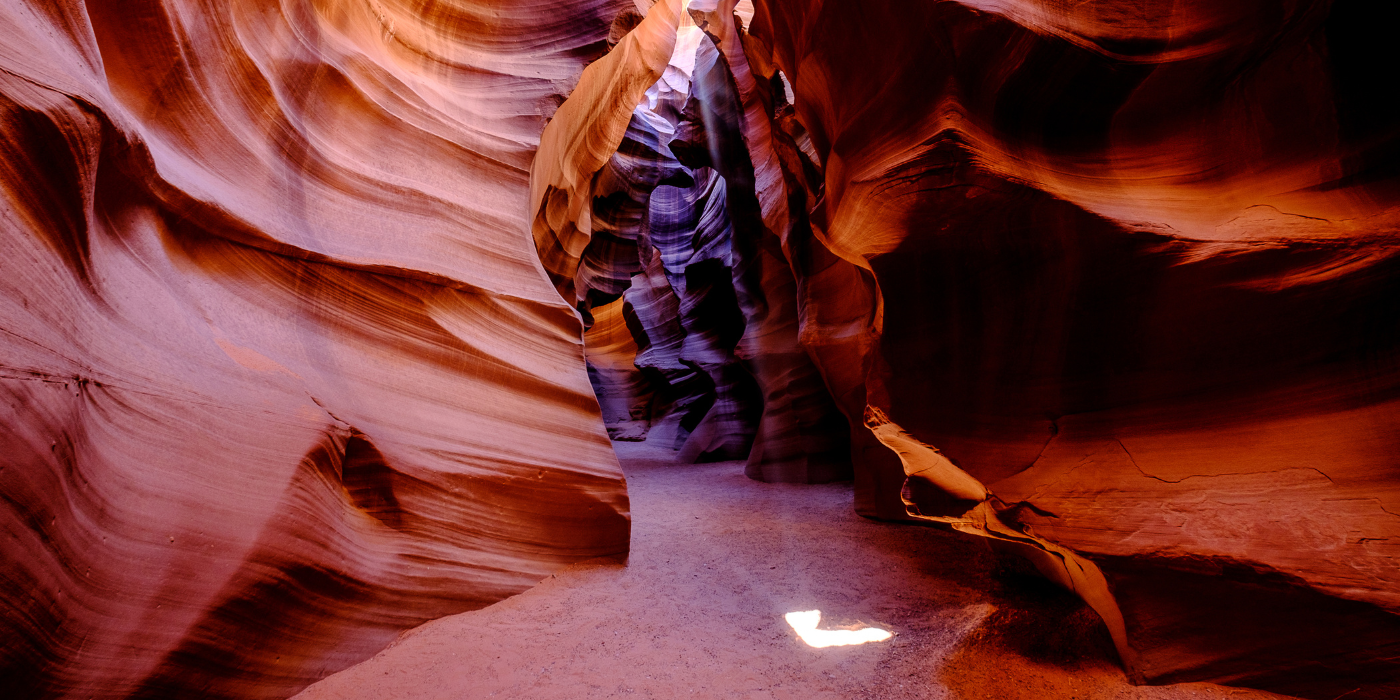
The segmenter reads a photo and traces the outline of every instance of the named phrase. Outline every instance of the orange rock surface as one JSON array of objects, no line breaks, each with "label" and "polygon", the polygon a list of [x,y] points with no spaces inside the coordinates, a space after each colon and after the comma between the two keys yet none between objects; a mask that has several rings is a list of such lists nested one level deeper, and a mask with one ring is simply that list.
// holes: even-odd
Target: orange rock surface
[{"label": "orange rock surface", "polygon": [[579,321],[549,285],[527,236],[528,169],[546,120],[597,56],[619,2],[490,3],[242,2],[13,2],[0,4],[0,256],[0,529],[0,659],[5,697],[279,697],[376,652],[407,627],[519,593],[572,561],[627,551],[629,525],[626,491],[586,376]]},{"label": "orange rock surface", "polygon": [[1364,3],[1093,3],[1070,6],[1021,0],[907,4],[774,0],[757,4],[749,64],[771,62],[791,86],[798,135],[809,139],[808,230],[794,232],[820,254],[793,260],[808,312],[802,333],[849,418],[863,415],[877,442],[853,420],[859,508],[872,516],[931,518],[1023,548],[1102,613],[1130,675],[1145,681],[1214,680],[1309,697],[1391,697],[1399,692],[1400,484],[1393,466],[1400,442],[1397,193],[1393,176],[1400,135],[1400,104],[1361,76],[1399,64]]},{"label": "orange rock surface", "polygon": [[749,476],[770,481],[827,481],[854,472],[857,511],[869,517],[936,522],[1023,557],[1082,598],[1101,618],[1135,682],[1215,681],[1319,699],[1400,696],[1400,187],[1400,100],[1372,75],[1400,71],[1387,19],[1360,1],[1137,2],[758,0],[751,11],[732,0],[501,3],[352,0],[0,3],[0,255],[0,525],[0,663],[23,696],[280,697],[377,652],[404,628],[510,596],[574,561],[627,551],[629,526],[625,483],[606,436],[647,428],[650,395],[674,412],[681,459],[745,459]]}]

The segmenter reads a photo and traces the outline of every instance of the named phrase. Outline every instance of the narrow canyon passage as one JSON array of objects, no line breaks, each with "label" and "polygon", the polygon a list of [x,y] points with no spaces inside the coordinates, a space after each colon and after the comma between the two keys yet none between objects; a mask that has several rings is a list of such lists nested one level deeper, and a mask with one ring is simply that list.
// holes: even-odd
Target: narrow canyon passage
[{"label": "narrow canyon passage", "polygon": [[[1197,683],[1155,687],[1131,687],[1113,657],[1112,644],[1096,617],[1073,597],[1029,576],[995,569],[982,541],[927,527],[876,522],[852,513],[850,484],[802,485],[760,483],[744,477],[742,462],[678,465],[661,437],[644,443],[616,443],[628,480],[634,518],[629,562],[597,561],[576,565],[528,591],[484,609],[439,619],[412,630],[382,654],[309,687],[298,700],[473,698],[772,698],[786,700],[1036,698],[1089,699],[1282,698],[1267,692]],[[783,621],[787,612],[821,609],[824,628],[879,626],[896,632],[890,641],[848,647],[810,648]]]},{"label": "narrow canyon passage", "polygon": [[[1310,700],[1397,700],[1400,688],[1400,95],[1373,77],[1400,74],[1392,19],[1372,2],[704,0],[0,0],[0,700],[277,700],[306,697],[1102,698],[1271,697],[1246,686]],[[861,646],[814,648],[816,633],[880,636]]]}]

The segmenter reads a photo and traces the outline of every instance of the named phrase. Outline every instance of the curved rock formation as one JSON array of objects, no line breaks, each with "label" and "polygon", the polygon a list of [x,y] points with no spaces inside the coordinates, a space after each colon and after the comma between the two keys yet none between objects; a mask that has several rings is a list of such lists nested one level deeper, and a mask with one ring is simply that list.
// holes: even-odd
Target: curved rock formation
[{"label": "curved rock formation", "polygon": [[[748,458],[750,476],[764,480],[822,482],[847,476],[846,427],[809,356],[799,343],[795,279],[781,247],[787,221],[773,210],[772,180],[784,177],[769,151],[753,148],[747,124],[767,124],[748,115],[763,113],[747,70],[733,14],[687,2],[685,14],[672,18],[672,5],[654,7],[644,21],[629,13],[614,22],[615,50],[583,75],[581,85],[548,128],[531,176],[535,242],[560,294],[590,322],[591,309],[628,293],[645,349],[635,366],[649,371],[657,390],[672,396],[680,460]],[[632,395],[630,374],[593,373],[600,396]],[[606,147],[616,151],[604,162],[599,152]],[[669,28],[675,36],[662,38],[657,27]],[[637,87],[650,78],[656,80],[642,92]],[[639,102],[629,115],[622,107]]]},{"label": "curved rock formation", "polygon": [[629,506],[585,372],[578,322],[544,276],[527,237],[527,171],[544,124],[586,65],[605,50],[604,37],[622,2],[483,3],[275,2],[14,2],[0,4],[0,201],[0,393],[0,527],[0,683],[7,697],[279,697],[372,654],[409,626],[518,593],[569,562],[627,550]]},{"label": "curved rock formation", "polygon": [[514,4],[337,1],[61,3],[13,0],[0,7],[1,246],[8,274],[0,278],[0,524],[0,679],[23,696],[278,697],[378,650],[406,626],[516,593],[569,561],[626,551],[628,501],[600,417],[619,438],[672,418],[682,459],[745,456],[755,479],[824,482],[855,470],[857,510],[873,517],[938,522],[1028,558],[1099,612],[1134,680],[1211,680],[1314,698],[1400,696],[1400,477],[1400,308],[1400,102],[1367,76],[1400,70],[1382,19],[1359,0],[1218,3],[1138,2],[759,0],[746,30],[735,0]]},{"label": "curved rock formation", "polygon": [[640,324],[632,308],[623,300],[592,309],[593,324],[584,335],[585,348],[590,382],[595,389],[609,437],[616,441],[642,441],[646,439],[651,423],[655,392],[636,364],[639,349],[633,330]]},{"label": "curved rock formation", "polygon": [[[1400,439],[1397,220],[1394,168],[1400,116],[1393,97],[1366,88],[1360,74],[1397,63],[1359,2],[1093,4],[1070,8],[1031,1],[894,4],[772,0],[757,2],[749,64],[782,71],[794,94],[796,125],[774,118],[772,134],[811,138],[810,163],[784,159],[792,183],[814,168],[821,176],[802,203],[812,226],[787,242],[804,300],[803,337],[847,415],[906,438],[853,433],[861,512],[884,517],[922,517],[1064,553],[1044,562],[1104,614],[1131,675],[1147,681],[1214,680],[1309,697],[1390,697],[1398,692],[1400,485],[1391,466]],[[937,445],[953,477],[894,453],[879,444]]]}]

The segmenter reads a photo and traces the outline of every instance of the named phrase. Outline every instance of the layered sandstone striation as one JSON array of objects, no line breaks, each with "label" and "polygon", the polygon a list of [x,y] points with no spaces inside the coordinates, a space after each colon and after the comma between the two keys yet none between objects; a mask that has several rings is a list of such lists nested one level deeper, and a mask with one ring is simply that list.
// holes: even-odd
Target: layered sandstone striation
[{"label": "layered sandstone striation", "polygon": [[[585,71],[579,86],[546,129],[532,172],[533,235],[540,257],[562,297],[577,308],[587,324],[606,324],[590,333],[597,362],[615,368],[591,373],[600,396],[617,398],[637,410],[610,410],[609,431],[618,439],[640,438],[639,413],[647,388],[661,400],[650,403],[651,423],[672,425],[679,460],[746,459],[749,476],[770,481],[823,482],[849,476],[845,422],[799,338],[796,282],[764,187],[782,172],[751,147],[745,130],[763,114],[747,74],[732,4],[727,14],[693,3],[656,3],[645,15],[624,12],[614,23],[612,51]],[[613,341],[617,318],[628,318],[637,350],[631,373]],[[622,316],[610,307],[623,298]]]},{"label": "layered sandstone striation", "polygon": [[375,652],[407,626],[510,596],[571,561],[626,551],[629,507],[607,436],[636,440],[666,424],[681,460],[744,459],[754,479],[818,482],[855,474],[857,511],[873,517],[941,523],[1020,556],[1083,598],[1104,622],[1131,679],[1148,682],[1208,680],[1315,698],[1388,698],[1400,693],[1400,484],[1393,462],[1400,446],[1400,211],[1395,183],[1400,103],[1365,75],[1400,69],[1382,20],[1358,0],[1236,3],[764,0],[738,18],[735,0],[539,4],[147,0],[123,4],[14,0],[0,8],[4,276],[0,280],[0,523],[0,647],[6,683],[26,695],[278,697]]},{"label": "layered sandstone striation", "polygon": [[1400,484],[1393,465],[1400,444],[1397,193],[1393,179],[1400,109],[1391,93],[1368,88],[1363,75],[1398,63],[1363,3],[1096,3],[1070,7],[1029,1],[896,4],[771,0],[759,3],[746,45],[750,67],[783,75],[794,95],[792,116],[773,111],[770,132],[792,184],[801,184],[806,225],[787,242],[805,311],[801,335],[851,422],[860,510],[873,516],[935,519],[1023,550],[1102,613],[1131,676],[1146,681],[1215,680],[1316,698],[1393,696],[1400,648]]},{"label": "layered sandstone striation", "polygon": [[527,172],[546,120],[569,93],[583,67],[601,54],[618,2],[475,3],[279,2],[14,2],[0,4],[0,256],[0,528],[0,683],[7,697],[280,697],[378,651],[404,629],[519,592],[573,561],[627,551],[629,526],[626,491],[586,376],[579,322],[545,278],[526,234]]}]

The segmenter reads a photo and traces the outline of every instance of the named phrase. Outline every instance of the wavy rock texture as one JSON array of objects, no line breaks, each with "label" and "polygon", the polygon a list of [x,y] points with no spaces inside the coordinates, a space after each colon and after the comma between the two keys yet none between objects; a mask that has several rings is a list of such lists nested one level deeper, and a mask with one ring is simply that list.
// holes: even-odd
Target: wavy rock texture
[{"label": "wavy rock texture", "polygon": [[650,429],[656,392],[636,364],[639,348],[634,335],[640,323],[634,310],[623,300],[592,309],[593,323],[584,337],[590,383],[595,387],[605,425],[612,440],[644,441]]},{"label": "wavy rock texture", "polygon": [[[723,42],[697,5],[673,20],[673,7],[662,5],[622,38],[607,59],[591,67],[549,128],[532,173],[536,244],[560,293],[590,321],[593,310],[627,293],[642,351],[635,364],[667,400],[653,407],[678,418],[676,446],[681,461],[748,458],[750,476],[764,480],[822,482],[848,475],[844,422],[797,338],[795,280],[756,197],[755,172],[743,133],[744,113],[730,63],[744,60],[742,50],[729,57],[722,53]],[[613,358],[605,362],[619,370],[592,373],[600,397],[636,397],[635,377]],[[609,424],[614,436],[636,437],[636,423],[617,409]],[[666,64],[656,60],[665,44],[650,49],[661,22],[675,31]],[[611,330],[597,332],[598,356],[614,353]],[[602,163],[598,149],[606,145],[616,151]],[[649,78],[656,81],[639,94],[636,87]],[[640,102],[629,115],[618,106]],[[620,17],[614,35],[627,23]]]},{"label": "wavy rock texture", "polygon": [[631,362],[641,372],[656,395],[652,416],[654,423],[669,419],[676,423],[673,448],[677,450],[683,449],[691,433],[708,414],[715,401],[714,385],[708,373],[681,359],[685,347],[686,333],[680,322],[679,301],[671,288],[661,267],[659,257],[652,254],[643,273],[633,277],[625,295],[626,304],[634,309],[638,319],[638,351]]},{"label": "wavy rock texture", "polygon": [[734,289],[746,323],[735,352],[758,382],[762,398],[762,414],[746,469],[748,476],[765,481],[817,483],[850,477],[846,423],[825,385],[817,368],[799,341],[799,298],[786,241],[788,221],[775,182],[784,176],[766,142],[766,106],[757,94],[740,41],[742,18],[750,14],[730,1],[713,5],[691,2],[691,15],[710,39],[697,57],[695,92],[700,118],[693,121],[691,154],[720,173],[726,183],[727,209],[734,232],[730,251]]},{"label": "wavy rock texture", "polygon": [[1216,680],[1314,698],[1400,696],[1400,483],[1393,464],[1400,442],[1400,268],[1396,177],[1400,102],[1367,76],[1399,70],[1385,21],[1359,0],[1219,3],[990,0],[930,3],[760,0],[745,32],[732,0],[661,1],[633,26],[614,24],[626,1],[511,5],[339,1],[56,3],[13,1],[0,8],[4,276],[0,279],[2,564],[0,568],[0,682],[30,696],[278,697],[375,652],[407,626],[516,593],[568,562],[627,549],[627,497],[599,417],[619,436],[672,417],[682,459],[744,455],[755,479],[821,482],[855,470],[858,511],[871,516],[936,521],[1023,555],[1098,611],[1135,681]]},{"label": "wavy rock texture", "polygon": [[[686,167],[671,148],[705,149],[704,142],[686,143],[679,137],[697,116],[690,83],[704,35],[693,26],[683,25],[661,79],[648,88],[630,118],[618,149],[592,180],[588,217],[590,233],[572,282],[579,312],[591,315],[594,306],[616,299],[635,285],[648,289],[644,296],[666,298],[666,304],[640,300],[630,308],[648,316],[637,325],[651,356],[644,363],[665,394],[672,395],[671,407],[681,409],[677,443],[687,461],[699,458],[733,458],[746,455],[751,447],[758,401],[750,378],[732,353],[744,324],[731,284],[733,230],[725,204],[725,181],[709,167]],[[594,373],[595,386],[600,396],[629,392],[627,375]]]},{"label": "wavy rock texture", "polygon": [[794,114],[768,113],[768,145],[785,172],[792,231],[785,242],[803,304],[801,336],[853,426],[859,509],[872,516],[929,518],[1039,552],[1041,567],[1077,590],[1106,618],[1131,676],[1146,681],[1214,680],[1314,698],[1395,696],[1400,646],[1400,483],[1393,465],[1400,439],[1400,352],[1395,169],[1400,103],[1361,77],[1398,64],[1369,7],[1359,2],[1056,4],[1027,1],[897,4],[765,0],[758,5],[745,50],[759,79],[781,72],[793,91]]},{"label": "wavy rock texture", "polygon": [[544,276],[527,237],[527,171],[546,118],[571,90],[584,66],[603,53],[609,22],[627,3],[182,2],[14,2],[0,6],[0,194],[0,252],[0,494],[0,683],[9,697],[278,697],[372,654],[407,627],[518,593],[569,562],[627,550],[629,506],[585,373],[579,323]]}]

